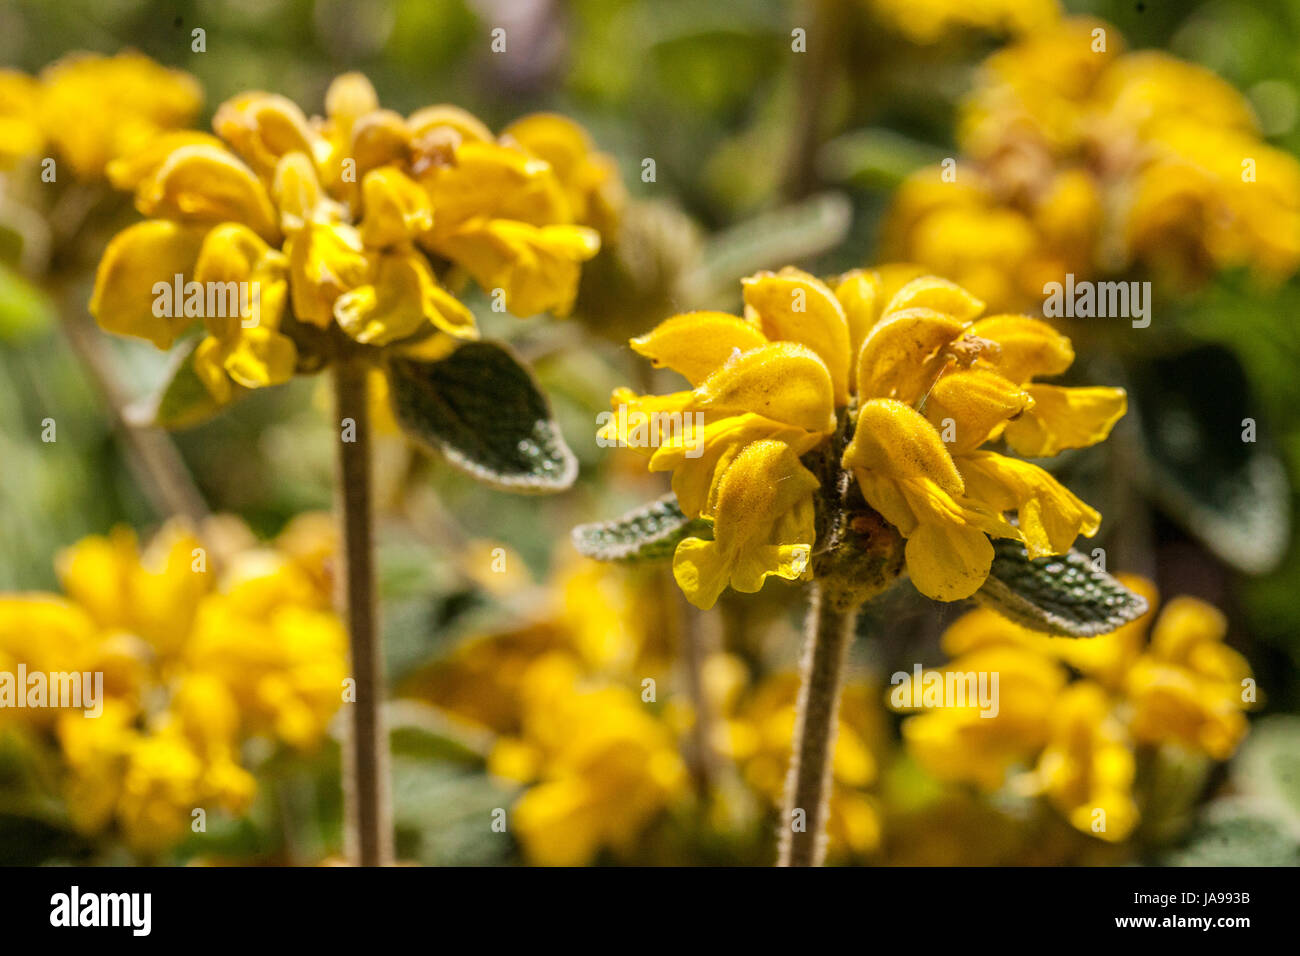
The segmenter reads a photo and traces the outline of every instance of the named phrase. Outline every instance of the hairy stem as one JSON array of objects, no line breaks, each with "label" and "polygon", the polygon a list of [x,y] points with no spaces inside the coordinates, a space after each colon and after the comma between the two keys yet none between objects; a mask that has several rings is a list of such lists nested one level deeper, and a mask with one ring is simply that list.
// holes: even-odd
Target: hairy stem
[{"label": "hairy stem", "polygon": [[367,368],[361,361],[343,357],[334,365],[335,408],[339,426],[337,499],[342,531],[343,558],[338,579],[337,604],[349,634],[352,674],[355,684],[355,700],[349,704],[351,719],[344,750],[344,776],[347,854],[359,866],[381,866],[392,862],[392,826],[388,772],[387,739],[382,719],[383,658],[377,622],[374,563],[371,444],[369,426]]},{"label": "hairy stem", "polygon": [[800,667],[801,678],[791,762],[787,777],[778,866],[818,866],[824,861],[826,847],[826,824],[832,780],[832,766],[842,674],[857,614],[857,604],[837,600],[827,592],[824,584],[816,583],[811,593],[803,654]]}]

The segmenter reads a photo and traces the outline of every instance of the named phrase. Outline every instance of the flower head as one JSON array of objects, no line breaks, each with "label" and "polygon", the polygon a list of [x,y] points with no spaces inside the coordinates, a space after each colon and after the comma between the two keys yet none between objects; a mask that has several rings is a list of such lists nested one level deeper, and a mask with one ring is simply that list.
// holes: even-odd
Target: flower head
[{"label": "flower head", "polygon": [[[991,793],[1012,780],[1023,794],[1041,794],[1078,830],[1113,843],[1125,840],[1139,823],[1140,808],[1134,786],[1142,747],[1173,746],[1217,761],[1229,758],[1248,730],[1244,712],[1250,707],[1251,667],[1240,654],[1223,644],[1226,621],[1216,608],[1193,597],[1177,596],[1156,616],[1156,591],[1148,581],[1125,575],[1124,583],[1147,598],[1152,611],[1108,634],[1088,639],[1054,638],[1016,625],[989,609],[976,609],[956,620],[943,635],[942,645],[950,660],[935,672],[940,676],[986,673],[999,675],[998,711],[983,715],[976,706],[941,706],[951,701],[924,701],[919,714],[903,721],[903,738],[910,755],[938,779],[972,783]],[[912,709],[891,700],[895,709]]]},{"label": "flower head", "polygon": [[112,56],[83,53],[69,54],[46,68],[35,78],[11,70],[0,71],[0,160],[0,166],[48,150],[82,181],[103,179],[108,163],[142,148],[169,131],[185,127],[195,119],[203,99],[197,82],[186,73],[164,67],[139,53],[127,52]]},{"label": "flower head", "polygon": [[[194,369],[218,403],[228,401],[236,389],[282,384],[300,368],[315,368],[341,348],[394,349],[418,355],[445,349],[441,341],[477,337],[474,315],[444,284],[462,269],[517,315],[568,311],[575,295],[579,265],[598,251],[600,235],[580,221],[608,221],[606,165],[576,126],[554,135],[559,119],[534,118],[498,141],[472,116],[451,106],[428,107],[405,117],[381,108],[371,84],[357,73],[338,77],[327,92],[325,117],[309,119],[290,99],[257,91],[239,95],[219,106],[212,124],[216,135],[189,131],[159,136],[141,150],[109,164],[108,174],[117,187],[134,190],[137,208],[149,218],[114,237],[100,264],[90,308],[105,330],[146,338],[165,349],[201,316],[206,334],[194,352]],[[198,297],[192,301],[187,282],[197,283]]]},{"label": "flower head", "polygon": [[152,855],[173,845],[188,833],[192,808],[209,803],[235,813],[247,808],[257,787],[240,754],[244,741],[260,736],[303,751],[316,747],[341,701],[346,668],[344,630],[331,609],[329,581],[321,579],[318,557],[326,544],[310,522],[296,522],[274,546],[257,546],[245,528],[208,529],[203,542],[186,525],[167,524],[143,549],[129,528],[83,539],[58,556],[63,593],[0,595],[0,670],[47,674],[77,672],[103,675],[102,696],[87,713],[71,707],[3,708],[0,730],[18,729],[57,749],[64,768],[62,784],[73,823],[85,833],[98,833],[114,825],[137,852]]},{"label": "flower head", "polygon": [[847,473],[864,501],[906,540],[906,566],[918,590],[942,601],[968,597],[984,582],[993,556],[989,536],[1020,539],[1034,557],[1067,551],[1078,534],[1095,534],[1100,516],[1038,466],[985,448],[993,440],[1031,457],[1046,457],[1103,440],[1126,408],[1120,388],[1069,388],[1037,382],[1063,373],[1074,359],[1070,341],[1043,322],[1017,314],[980,317],[984,304],[963,288],[909,266],[853,271],[828,285],[794,268],[744,279],[745,317],[703,311],[674,316],[631,343],[636,352],[683,375],[693,388],[661,397],[616,390],[612,405],[628,409],[605,425],[601,438],[631,445],[629,423],[657,416],[682,424],[656,447],[647,449],[651,471],[671,471],[673,488],[684,514],[712,521],[713,539],[687,538],[677,546],[673,570],[683,590],[700,607],[710,607],[727,586],[753,593],[769,575],[791,580],[811,576],[819,509],[832,495],[812,468],[819,456],[834,474]]},{"label": "flower head", "polygon": [[1247,99],[1209,70],[1156,51],[1125,52],[1119,31],[1099,20],[1072,18],[1028,35],[991,56],[962,113],[957,136],[963,153],[953,182],[938,169],[918,170],[899,190],[884,231],[887,253],[918,261],[963,284],[997,308],[1021,309],[1042,300],[1043,285],[1070,273],[1083,277],[1120,273],[1134,265],[1183,286],[1218,270],[1249,265],[1259,275],[1281,281],[1300,268],[1300,162],[1263,141]]}]

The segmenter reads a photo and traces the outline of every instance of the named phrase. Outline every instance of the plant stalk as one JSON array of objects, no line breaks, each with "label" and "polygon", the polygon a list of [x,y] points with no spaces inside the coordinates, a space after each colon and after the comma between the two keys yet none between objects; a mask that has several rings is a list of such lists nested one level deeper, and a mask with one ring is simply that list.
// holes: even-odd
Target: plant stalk
[{"label": "plant stalk", "polygon": [[387,739],[382,712],[384,685],[383,657],[377,620],[373,531],[372,458],[369,421],[367,366],[355,358],[341,357],[334,366],[335,406],[339,429],[337,499],[342,535],[342,561],[337,583],[337,605],[348,631],[355,700],[350,705],[350,722],[343,753],[346,852],[350,860],[362,866],[380,866],[392,863],[393,837]]},{"label": "plant stalk", "polygon": [[800,667],[801,680],[790,769],[787,777],[778,866],[820,866],[824,860],[827,838],[825,833],[832,781],[832,764],[843,671],[858,609],[857,603],[836,600],[823,583],[815,583],[811,591],[803,654]]}]

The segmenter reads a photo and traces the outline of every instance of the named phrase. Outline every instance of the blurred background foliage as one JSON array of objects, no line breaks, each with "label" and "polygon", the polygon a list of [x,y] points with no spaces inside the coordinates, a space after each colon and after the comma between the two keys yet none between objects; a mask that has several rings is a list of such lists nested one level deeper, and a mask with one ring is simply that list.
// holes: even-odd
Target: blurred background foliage
[{"label": "blurred background foliage", "polygon": [[[658,785],[664,796],[590,858],[602,862],[767,863],[772,844],[771,774],[719,745],[705,774],[682,710],[705,695],[734,724],[795,661],[799,602],[780,584],[705,617],[688,613],[660,580],[582,579],[567,537],[573,524],[608,517],[667,489],[630,458],[596,446],[594,421],[615,385],[646,380],[625,339],[678,310],[738,306],[738,276],[791,263],[825,274],[871,264],[891,192],[914,170],[956,153],[955,117],[983,58],[1053,9],[1053,4],[632,0],[195,0],[0,0],[0,64],[33,73],[68,52],[137,50],[197,77],[206,99],[201,128],[224,99],[248,88],[279,92],[316,113],[330,79],[350,69],[367,73],[385,105],[402,112],[440,101],[467,107],[496,130],[530,110],[574,116],[617,161],[628,195],[621,234],[585,272],[577,314],[568,321],[505,319],[469,295],[485,334],[509,338],[534,365],[582,467],[578,488],[560,498],[526,499],[495,493],[385,437],[379,450],[380,548],[388,669],[401,698],[394,710],[394,789],[401,858],[423,863],[497,863],[563,857],[563,849],[491,830],[492,809],[513,806],[521,791],[502,770],[500,741],[529,738],[524,715],[497,726],[447,702],[445,670],[473,659],[475,642],[543,632],[569,647],[596,633],[607,652],[575,651],[588,675],[638,694],[644,677],[659,675],[656,719],[679,734],[696,796],[672,775],[610,783],[612,797]],[[1231,644],[1246,654],[1266,694],[1263,716],[1229,768],[1206,769],[1173,786],[1166,833],[1120,849],[1092,840],[1009,794],[993,798],[938,785],[898,752],[898,720],[881,706],[880,685],[893,670],[940,663],[939,635],[959,611],[922,602],[904,585],[881,611],[888,640],[857,643],[854,666],[863,689],[856,732],[872,771],[846,772],[842,809],[832,821],[842,860],[910,862],[1058,862],[1297,863],[1300,805],[1300,657],[1300,554],[1293,532],[1300,461],[1300,279],[1264,292],[1240,275],[1223,273],[1195,294],[1155,306],[1177,310],[1177,336],[1127,336],[1134,358],[1094,349],[1088,372],[1125,367],[1145,411],[1145,475],[1094,454],[1071,463],[1071,487],[1102,510],[1110,568],[1153,575],[1165,595],[1195,594],[1226,610]],[[58,310],[83,308],[103,240],[132,215],[127,197],[104,197],[61,248],[57,285],[23,261],[33,237],[23,210],[5,202],[0,284],[0,590],[54,589],[53,555],[79,538],[123,522],[147,531],[164,519],[140,492],[99,392],[58,330]],[[261,537],[277,534],[295,514],[330,507],[333,450],[322,383],[306,378],[252,395],[223,416],[174,437],[211,509],[240,514]],[[1300,2],[1296,0],[1066,1],[1067,10],[1112,22],[1133,48],[1156,47],[1211,68],[1249,98],[1270,144],[1300,153]],[[253,810],[177,848],[175,858],[309,863],[338,852],[337,752],[331,743],[315,756],[267,759]],[[0,801],[0,861],[115,860],[114,849],[87,844]],[[1241,447],[1219,440],[1246,415],[1260,420],[1261,451],[1284,484],[1231,501]],[[141,343],[105,338],[114,370],[134,399],[148,395],[165,376],[166,359]],[[654,594],[671,648],[652,666],[645,617],[606,605],[609,590]],[[1231,559],[1262,532],[1272,533],[1286,553],[1268,569]],[[684,629],[712,643],[705,691],[693,686]],[[471,695],[521,695],[472,668]],[[0,790],[17,779],[19,760],[0,750]],[[790,55],[793,29],[808,29],[808,55]],[[505,27],[509,52],[491,53],[490,31]],[[1182,444],[1163,442],[1162,427],[1186,424]],[[41,442],[42,420],[57,419],[58,442]],[[196,28],[206,30],[206,52],[190,51]],[[1179,481],[1188,487],[1182,498],[1157,493]]]}]

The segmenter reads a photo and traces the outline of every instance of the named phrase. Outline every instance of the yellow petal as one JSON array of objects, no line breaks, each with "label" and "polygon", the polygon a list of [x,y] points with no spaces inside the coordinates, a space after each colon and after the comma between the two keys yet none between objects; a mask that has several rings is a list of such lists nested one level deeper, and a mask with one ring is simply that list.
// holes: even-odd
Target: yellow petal
[{"label": "yellow petal", "polygon": [[171,311],[183,313],[169,317],[156,315],[156,307],[160,300],[154,283],[166,283],[167,289],[161,293],[170,297],[175,276],[192,274],[204,235],[205,229],[164,220],[151,220],[130,226],[111,239],[98,267],[89,309],[101,327],[107,331],[144,338],[163,350],[170,347],[178,334],[194,320],[184,316],[183,303],[175,303]]},{"label": "yellow petal", "polygon": [[1069,339],[1043,321],[1020,315],[999,315],[977,320],[971,328],[971,334],[998,342],[1001,354],[994,360],[996,370],[1015,384],[1025,384],[1035,377],[1058,375],[1067,370],[1074,360],[1074,351]]},{"label": "yellow petal", "polygon": [[694,427],[682,429],[681,439],[663,443],[652,455],[649,465],[651,471],[673,471],[672,486],[680,507],[688,515],[694,517],[711,509],[712,497],[717,487],[717,481],[737,453],[748,444],[763,439],[774,439],[786,443],[797,456],[804,454],[823,440],[822,435],[801,430],[752,414],[729,416],[715,422],[709,422],[698,432]]},{"label": "yellow petal", "polygon": [[330,120],[337,122],[342,121],[349,125],[362,116],[379,109],[379,100],[373,86],[363,73],[349,72],[336,77],[330,84],[325,95],[325,103],[326,113]]},{"label": "yellow petal", "polygon": [[244,223],[268,241],[277,241],[279,236],[276,212],[264,187],[251,170],[228,151],[207,145],[187,145],[174,150],[161,164],[153,174],[142,181],[137,192],[137,207],[147,216],[157,215],[184,220],[213,222],[232,221]]},{"label": "yellow petal", "polygon": [[232,400],[234,393],[232,382],[225,370],[226,345],[219,339],[213,336],[207,336],[196,346],[192,362],[195,373],[213,398],[220,405],[225,405]]},{"label": "yellow petal", "polygon": [[1099,529],[1100,515],[1070,492],[1048,473],[1036,465],[990,452],[975,452],[960,458],[959,464],[968,497],[997,512],[1017,510],[1021,534],[1030,556],[1034,558],[1068,551],[1080,534],[1090,537]]},{"label": "yellow petal", "polygon": [[1025,390],[1034,400],[1034,406],[1017,420],[1009,423],[1003,434],[1009,446],[1021,455],[1034,458],[1051,457],[1066,449],[1089,447],[1105,439],[1117,421],[1125,414],[1127,407],[1126,393],[1123,389],[1102,387],[1070,388],[1030,383]]},{"label": "yellow petal", "polygon": [[360,229],[363,242],[368,246],[374,248],[397,244],[411,240],[431,228],[433,219],[428,196],[417,184],[395,168],[387,167],[366,172],[362,184],[364,215]]},{"label": "yellow petal", "polygon": [[241,330],[239,337],[224,359],[223,366],[232,379],[238,384],[248,388],[265,387],[284,383],[293,376],[297,357],[296,349],[292,340],[270,328],[259,326]]},{"label": "yellow petal", "polygon": [[334,314],[341,328],[360,343],[380,346],[409,337],[423,331],[430,331],[429,324],[457,337],[473,337],[476,331],[473,314],[458,300],[439,286],[423,256],[416,252],[380,254],[376,257],[372,266],[372,281],[340,296],[334,305]]},{"label": "yellow petal", "polygon": [[[209,283],[222,285],[226,302],[248,302],[250,309],[217,309],[221,314],[204,314],[204,322],[213,335],[226,340],[236,337],[242,323],[256,317],[256,324],[273,329],[279,329],[286,288],[287,262],[280,252],[271,248],[253,231],[239,223],[225,223],[210,230],[204,240],[194,270],[194,280],[210,289]],[[249,283],[245,293],[229,283]]]},{"label": "yellow petal", "polygon": [[181,146],[194,145],[204,145],[220,149],[223,143],[217,137],[202,132],[185,130],[165,133],[152,140],[143,148],[113,160],[106,168],[106,173],[113,186],[118,189],[134,191],[142,180],[151,175],[169,155]]},{"label": "yellow petal", "polygon": [[[884,304],[880,279],[873,271],[859,269],[842,275],[835,287],[835,295],[844,311],[849,329],[849,355],[853,359],[858,355],[863,342],[879,318]],[[850,362],[850,388],[856,388],[857,364],[855,360]]]},{"label": "yellow petal", "polygon": [[310,222],[337,222],[343,219],[342,208],[327,197],[311,160],[304,153],[294,152],[281,158],[275,170],[272,189],[279,211],[279,226],[286,233],[296,232]]},{"label": "yellow petal", "polygon": [[[494,295],[501,290],[506,308],[514,315],[525,317],[546,311],[562,317],[571,311],[580,275],[580,264],[596,255],[600,245],[599,235],[593,230],[581,226],[557,225],[539,227],[513,220],[497,219],[480,222],[434,244],[436,250],[465,268],[480,286]],[[441,211],[435,213],[435,229],[440,220]]]},{"label": "yellow petal", "polygon": [[908,573],[918,591],[936,600],[953,601],[969,597],[979,589],[987,578],[994,553],[992,546],[985,534],[973,528],[954,525],[924,522],[907,539],[905,554]]},{"label": "yellow petal", "polygon": [[317,137],[300,108],[291,100],[284,96],[253,91],[239,95],[221,104],[213,118],[213,127],[218,136],[227,142],[261,175],[269,177],[275,169],[281,157],[292,152],[300,152],[314,159]]},{"label": "yellow petal", "polygon": [[984,303],[961,287],[947,280],[933,276],[924,276],[908,282],[890,299],[884,309],[884,316],[909,309],[924,308],[949,316],[963,323],[970,321],[984,309]]},{"label": "yellow petal", "polygon": [[486,218],[510,220],[538,226],[571,222],[567,201],[553,170],[548,163],[521,150],[490,143],[466,142],[455,151],[455,165],[435,167],[420,180],[429,193],[435,216],[435,232],[442,237],[458,231],[467,221]]},{"label": "yellow petal", "polygon": [[765,579],[772,575],[793,579],[809,574],[814,531],[812,493],[819,483],[784,442],[764,440],[751,443],[735,457],[720,480],[714,512],[714,541],[690,538],[680,543],[674,556],[674,576],[689,599],[700,608],[712,607],[727,584],[748,594],[760,589]]},{"label": "yellow petal", "polygon": [[650,360],[656,368],[665,367],[681,373],[694,386],[699,385],[738,351],[742,353],[767,343],[764,335],[751,324],[735,316],[719,312],[697,311],[674,316],[661,323],[648,333],[630,341],[633,350]]},{"label": "yellow petal", "polygon": [[919,400],[933,383],[944,362],[939,353],[943,347],[961,335],[964,327],[959,320],[932,310],[918,309],[897,312],[884,319],[871,330],[860,349],[857,362],[857,386],[860,399],[893,398],[910,405]]},{"label": "yellow petal", "polygon": [[952,457],[932,425],[916,410],[900,402],[888,399],[874,399],[865,403],[859,410],[853,437],[843,455],[841,464],[846,468],[867,470],[892,479],[926,478],[950,494],[961,494],[964,486]]},{"label": "yellow petal", "polygon": [[986,441],[993,430],[1033,405],[1027,393],[1001,376],[983,368],[946,373],[934,386],[926,400],[925,415],[944,439],[950,422],[952,426],[952,440],[947,442],[952,454],[959,455],[977,448]]},{"label": "yellow petal", "polygon": [[829,371],[816,353],[796,343],[780,342],[761,346],[741,354],[708,377],[695,391],[697,408],[720,414],[741,414],[749,412],[812,432],[828,433],[834,430],[833,386]]},{"label": "yellow petal", "polygon": [[363,177],[366,172],[391,164],[404,164],[409,158],[411,134],[406,122],[400,115],[390,110],[379,109],[366,114],[357,119],[353,125],[350,156],[338,158],[352,158],[355,163],[355,175]]},{"label": "yellow petal", "polygon": [[294,314],[298,319],[326,329],[333,319],[333,307],[336,299],[344,293],[366,283],[369,267],[359,234],[351,226],[310,224],[286,240],[285,247],[290,269],[290,283]]},{"label": "yellow petal", "polygon": [[847,404],[850,354],[850,340],[847,320],[838,299],[823,283],[808,274],[792,269],[787,269],[778,274],[760,273],[742,280],[745,303],[757,316],[762,329],[768,339],[797,342],[809,348],[821,358],[832,375],[836,406]]}]

